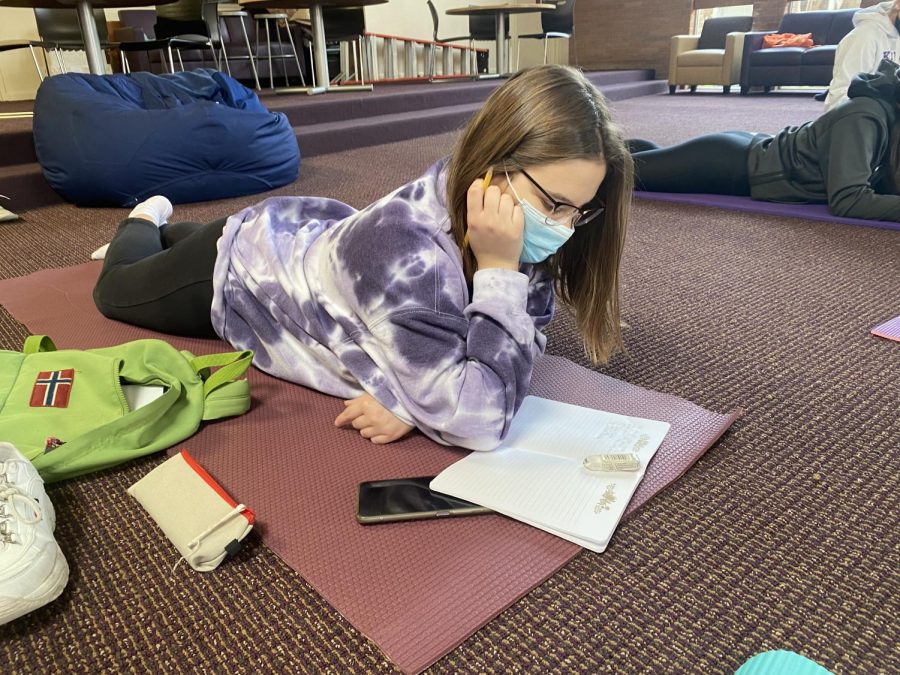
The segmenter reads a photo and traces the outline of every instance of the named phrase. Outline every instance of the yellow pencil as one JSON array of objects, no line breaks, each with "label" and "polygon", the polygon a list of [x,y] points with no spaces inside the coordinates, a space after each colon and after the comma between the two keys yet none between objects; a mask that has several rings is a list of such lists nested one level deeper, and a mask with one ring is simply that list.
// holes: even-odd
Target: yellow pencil
[{"label": "yellow pencil", "polygon": [[[493,176],[493,171],[490,167],[486,174],[484,179],[482,188],[484,193],[489,186]],[[468,246],[468,231],[464,237],[463,246],[466,247]]]},{"label": "yellow pencil", "polygon": [[483,183],[483,191],[486,191],[489,186],[493,176],[493,169],[489,168],[485,176]]}]

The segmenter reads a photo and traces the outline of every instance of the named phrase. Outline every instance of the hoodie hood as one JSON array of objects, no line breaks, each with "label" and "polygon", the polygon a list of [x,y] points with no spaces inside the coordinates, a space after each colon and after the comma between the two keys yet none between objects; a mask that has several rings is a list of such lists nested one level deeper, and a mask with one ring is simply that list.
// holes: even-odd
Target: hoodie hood
[{"label": "hoodie hood", "polygon": [[888,59],[883,59],[874,73],[859,73],[852,80],[848,90],[848,98],[867,97],[893,104],[900,101],[900,75],[898,71],[900,65]]},{"label": "hoodie hood", "polygon": [[867,8],[861,9],[854,14],[852,20],[854,27],[864,25],[870,28],[876,28],[880,31],[891,37],[896,38],[898,34],[898,29],[895,25],[888,17],[888,12],[893,8],[893,0],[889,0]]}]

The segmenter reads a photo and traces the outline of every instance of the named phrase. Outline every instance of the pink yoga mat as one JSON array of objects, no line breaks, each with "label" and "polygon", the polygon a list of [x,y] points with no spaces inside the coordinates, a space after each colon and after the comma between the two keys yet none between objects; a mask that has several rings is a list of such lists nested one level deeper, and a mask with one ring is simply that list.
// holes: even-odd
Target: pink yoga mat
[{"label": "pink yoga mat", "polygon": [[[405,672],[420,672],[556,571],[580,550],[577,546],[539,530],[497,515],[363,527],[355,521],[356,485],[363,480],[434,474],[465,455],[463,451],[442,447],[417,434],[387,446],[374,446],[352,431],[333,428],[333,419],[342,407],[338,400],[251,370],[254,407],[242,418],[209,424],[183,444],[235,498],[252,506],[264,541]],[[585,406],[668,421],[672,426],[626,513],[630,513],[685,472],[739,416],[714,414],[676,397],[649,391],[590,371],[559,357],[544,357],[536,368],[531,393]],[[60,348],[84,348],[108,345],[156,334],[107,320],[94,309],[89,293],[100,267],[97,262],[71,268],[43,271],[26,277],[0,282],[0,303],[34,333],[51,335]],[[168,338],[172,343],[197,353],[224,350],[221,342]]]},{"label": "pink yoga mat", "polygon": [[900,315],[883,323],[871,329],[871,333],[877,336],[900,342]]}]

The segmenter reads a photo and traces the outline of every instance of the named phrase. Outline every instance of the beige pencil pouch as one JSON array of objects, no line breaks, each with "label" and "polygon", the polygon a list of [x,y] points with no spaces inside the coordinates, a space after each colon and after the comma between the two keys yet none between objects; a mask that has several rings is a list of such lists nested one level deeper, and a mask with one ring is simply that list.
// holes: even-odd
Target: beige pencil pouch
[{"label": "beige pencil pouch", "polygon": [[235,554],[240,548],[240,543],[251,530],[254,522],[254,513],[250,508],[233,500],[225,491],[196,461],[186,450],[182,450],[146,475],[127,490],[146,510],[190,566],[199,571],[210,571],[216,568],[226,556]]}]

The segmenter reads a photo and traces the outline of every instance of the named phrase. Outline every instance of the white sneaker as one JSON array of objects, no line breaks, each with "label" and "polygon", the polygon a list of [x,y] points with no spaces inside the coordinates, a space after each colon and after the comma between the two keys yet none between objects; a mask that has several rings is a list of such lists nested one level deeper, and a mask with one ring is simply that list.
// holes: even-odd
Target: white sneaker
[{"label": "white sneaker", "polygon": [[43,482],[34,466],[10,443],[0,443],[0,625],[7,623],[56,599],[62,592],[68,580],[69,566],[52,534],[55,527],[55,511],[43,487]]}]

